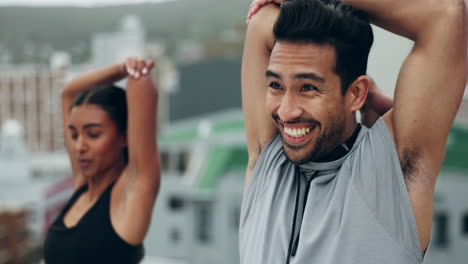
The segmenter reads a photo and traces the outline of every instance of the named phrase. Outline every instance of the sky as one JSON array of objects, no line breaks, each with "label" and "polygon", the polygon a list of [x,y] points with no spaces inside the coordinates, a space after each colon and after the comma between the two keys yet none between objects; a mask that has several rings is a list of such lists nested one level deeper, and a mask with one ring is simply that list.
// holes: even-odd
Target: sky
[{"label": "sky", "polygon": [[0,6],[60,6],[73,6],[88,7],[108,5],[128,4],[145,3],[150,3],[148,2],[155,3],[159,2],[174,1],[172,0],[0,0]]}]

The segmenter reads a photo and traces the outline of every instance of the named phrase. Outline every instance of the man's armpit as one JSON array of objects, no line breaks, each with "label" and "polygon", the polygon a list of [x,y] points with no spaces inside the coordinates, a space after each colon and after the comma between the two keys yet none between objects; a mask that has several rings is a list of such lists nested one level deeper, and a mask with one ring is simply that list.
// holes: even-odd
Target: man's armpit
[{"label": "man's armpit", "polygon": [[399,155],[400,163],[401,167],[408,190],[411,186],[417,182],[421,181],[420,177],[422,177],[421,168],[422,170],[421,161],[420,163],[421,155],[421,147],[417,145],[409,146],[403,148]]}]

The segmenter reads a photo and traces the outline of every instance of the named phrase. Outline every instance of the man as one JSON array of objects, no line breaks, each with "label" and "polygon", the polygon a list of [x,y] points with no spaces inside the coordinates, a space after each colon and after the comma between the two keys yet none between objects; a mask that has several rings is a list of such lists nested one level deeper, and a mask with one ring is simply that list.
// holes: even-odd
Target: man
[{"label": "man", "polygon": [[[429,242],[432,223],[434,185],[443,162],[447,138],[462,97],[466,82],[467,62],[467,18],[464,0],[350,0],[345,2],[332,0],[293,0],[282,3],[280,10],[276,5],[266,5],[250,18],[245,45],[242,70],[242,94],[249,155],[245,190],[241,212],[240,251],[241,263],[421,263]],[[373,82],[366,76],[367,58],[374,36],[365,16],[375,24],[414,41],[414,47],[402,66],[395,91],[393,109],[391,102],[371,87]],[[277,0],[255,0],[251,8],[251,14],[266,2],[284,2]],[[363,126],[356,122],[355,111],[364,110],[361,119]],[[381,119],[375,115],[385,113]]]}]

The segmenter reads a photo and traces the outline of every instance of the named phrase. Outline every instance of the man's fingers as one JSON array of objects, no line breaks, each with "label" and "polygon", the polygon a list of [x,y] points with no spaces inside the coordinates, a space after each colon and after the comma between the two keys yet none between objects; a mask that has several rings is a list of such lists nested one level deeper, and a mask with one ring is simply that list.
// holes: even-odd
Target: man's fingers
[{"label": "man's fingers", "polygon": [[259,8],[265,4],[265,1],[257,1],[253,7],[252,6],[251,15],[252,17],[259,9]]},{"label": "man's fingers", "polygon": [[246,23],[248,24],[248,21],[251,19],[252,15],[252,9],[254,5],[255,1],[254,3],[253,1],[249,7],[248,13],[247,15],[247,19]]},{"label": "man's fingers", "polygon": [[249,8],[249,9],[246,22],[247,25],[249,23],[253,15],[255,15],[261,7],[262,7],[268,3],[281,3],[285,1],[283,0],[256,0],[252,2]]}]

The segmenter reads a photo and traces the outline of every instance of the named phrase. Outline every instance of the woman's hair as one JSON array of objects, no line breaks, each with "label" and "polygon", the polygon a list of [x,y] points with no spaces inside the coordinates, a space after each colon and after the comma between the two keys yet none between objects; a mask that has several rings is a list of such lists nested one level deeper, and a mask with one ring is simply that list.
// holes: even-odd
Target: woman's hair
[{"label": "woman's hair", "polygon": [[[126,134],[127,128],[127,108],[126,95],[125,90],[119,87],[114,85],[102,87],[95,87],[82,92],[75,97],[72,103],[70,110],[74,107],[89,104],[96,105],[103,109],[109,116],[111,120],[115,122],[117,128],[120,133]],[[128,163],[128,148],[124,149],[125,162]]]}]

